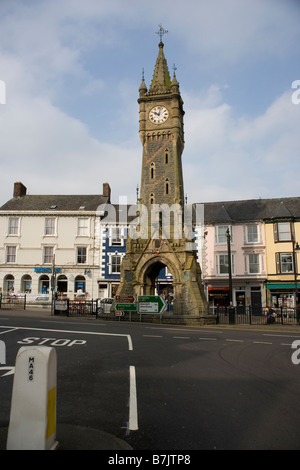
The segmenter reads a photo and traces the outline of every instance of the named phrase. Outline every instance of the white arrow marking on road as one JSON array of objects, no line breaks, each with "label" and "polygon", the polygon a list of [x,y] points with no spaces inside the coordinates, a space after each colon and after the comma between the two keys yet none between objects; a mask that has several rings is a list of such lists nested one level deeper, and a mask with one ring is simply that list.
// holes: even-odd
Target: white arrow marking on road
[{"label": "white arrow marking on road", "polygon": [[5,367],[0,367],[0,371],[5,370],[9,371],[4,374],[0,376],[2,377],[9,376],[9,375],[13,375],[15,372],[15,367],[13,366],[8,367],[9,366]]}]

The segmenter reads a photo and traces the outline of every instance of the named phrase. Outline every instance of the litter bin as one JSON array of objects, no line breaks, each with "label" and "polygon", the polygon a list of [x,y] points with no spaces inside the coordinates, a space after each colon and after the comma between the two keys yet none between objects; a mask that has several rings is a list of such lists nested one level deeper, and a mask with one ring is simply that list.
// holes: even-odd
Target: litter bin
[{"label": "litter bin", "polygon": [[234,307],[230,307],[229,310],[229,324],[235,324],[235,311]]}]

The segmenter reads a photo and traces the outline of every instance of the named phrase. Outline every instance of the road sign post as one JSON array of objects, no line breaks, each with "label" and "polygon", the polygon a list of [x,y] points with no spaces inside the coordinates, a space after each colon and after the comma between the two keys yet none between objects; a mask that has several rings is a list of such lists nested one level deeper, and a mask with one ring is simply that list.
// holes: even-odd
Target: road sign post
[{"label": "road sign post", "polygon": [[167,306],[167,304],[165,300],[162,296],[156,295],[158,296],[139,296],[138,299],[138,313],[143,314],[161,314],[166,310]]},{"label": "road sign post", "polygon": [[137,308],[136,304],[135,304],[117,303],[115,306],[115,311],[136,311],[137,309]]}]

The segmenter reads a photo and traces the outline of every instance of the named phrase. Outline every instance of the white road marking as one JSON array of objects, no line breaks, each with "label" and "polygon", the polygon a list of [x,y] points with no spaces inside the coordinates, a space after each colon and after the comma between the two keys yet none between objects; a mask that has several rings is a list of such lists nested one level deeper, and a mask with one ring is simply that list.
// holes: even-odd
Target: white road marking
[{"label": "white road marking", "polygon": [[12,332],[16,330],[18,330],[18,328],[11,328],[11,329],[4,331],[0,332],[0,334],[3,334]]},{"label": "white road marking", "polygon": [[156,338],[161,338],[164,336],[158,335],[143,335],[143,337]]},{"label": "white road marking", "polygon": [[272,344],[272,342],[268,342],[258,341],[253,341],[254,344],[268,344],[266,345],[271,344]]},{"label": "white road marking", "polygon": [[57,332],[61,333],[82,334],[90,335],[103,336],[107,336],[122,337],[127,338],[129,350],[133,350],[133,346],[132,342],[131,337],[130,335],[122,334],[107,333],[95,332],[84,331],[72,330],[50,329],[42,328],[24,327],[20,327],[6,326],[6,328],[17,329],[21,330],[38,331]]},{"label": "white road marking", "polygon": [[227,342],[244,342],[244,340],[232,339],[226,339]]}]

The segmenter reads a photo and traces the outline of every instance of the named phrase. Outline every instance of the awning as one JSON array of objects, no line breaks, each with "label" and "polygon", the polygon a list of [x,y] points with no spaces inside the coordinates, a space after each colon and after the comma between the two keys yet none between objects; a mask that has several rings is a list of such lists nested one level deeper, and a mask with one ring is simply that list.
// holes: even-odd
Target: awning
[{"label": "awning", "polygon": [[[266,287],[268,289],[295,289],[295,283],[291,283],[287,284],[267,284]],[[300,284],[297,283],[297,286],[299,290],[300,288]]]}]

